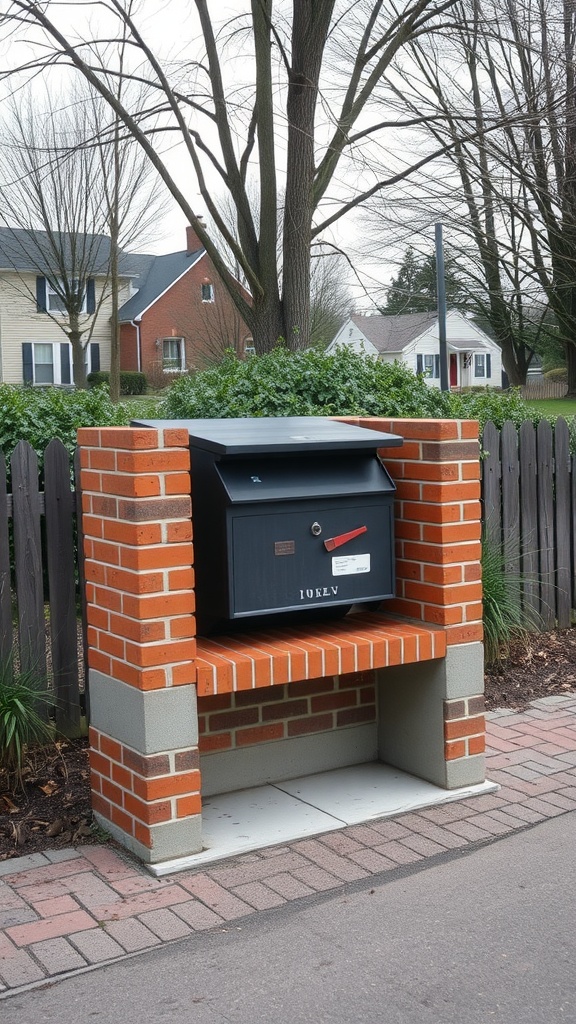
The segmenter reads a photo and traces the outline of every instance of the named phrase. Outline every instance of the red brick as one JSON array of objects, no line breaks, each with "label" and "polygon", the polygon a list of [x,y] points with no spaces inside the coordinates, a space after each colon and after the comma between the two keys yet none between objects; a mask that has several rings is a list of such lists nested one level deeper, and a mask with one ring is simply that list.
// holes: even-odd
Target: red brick
[{"label": "red brick", "polygon": [[288,721],[287,726],[288,737],[303,735],[330,730],[334,727],[333,714],[327,714],[308,716],[304,718]]}]

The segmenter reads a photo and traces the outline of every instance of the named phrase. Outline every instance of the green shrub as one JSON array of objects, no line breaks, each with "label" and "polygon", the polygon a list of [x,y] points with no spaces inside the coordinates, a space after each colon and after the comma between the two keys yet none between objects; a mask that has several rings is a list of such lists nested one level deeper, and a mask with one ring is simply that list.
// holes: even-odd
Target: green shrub
[{"label": "green shrub", "polygon": [[558,367],[546,371],[544,374],[545,379],[552,382],[563,383],[568,384],[568,372],[566,367]]},{"label": "green shrub", "polygon": [[537,421],[540,417],[535,414],[533,409],[523,400],[519,389],[513,389],[506,391],[502,391],[492,388],[476,388],[469,391],[451,394],[452,415],[459,418],[479,420],[482,429],[487,421],[493,422],[496,427],[500,429],[505,421],[511,421],[517,428],[526,420]]},{"label": "green shrub", "polygon": [[117,406],[112,403],[106,390],[102,387],[89,390],[70,390],[51,387],[41,388],[24,388],[0,383],[0,448],[8,459],[19,440],[27,440],[35,450],[41,463],[44,450],[52,438],[60,438],[72,455],[75,448],[78,427],[114,425],[124,425],[129,422],[130,412],[122,405]]},{"label": "green shrub", "polygon": [[241,361],[230,351],[218,365],[178,379],[172,386],[161,408],[161,415],[170,418],[329,415],[441,417],[451,415],[451,396],[429,386],[400,363],[387,364],[370,359],[344,348],[331,355],[317,349],[291,352],[279,345],[270,353]]},{"label": "green shrub", "polygon": [[[120,394],[125,396],[136,395],[143,395],[146,393],[147,383],[145,375],[137,371],[120,371]],[[109,388],[109,381],[110,375],[108,371],[95,371],[87,375],[87,381],[90,388],[96,387],[106,384]]]}]

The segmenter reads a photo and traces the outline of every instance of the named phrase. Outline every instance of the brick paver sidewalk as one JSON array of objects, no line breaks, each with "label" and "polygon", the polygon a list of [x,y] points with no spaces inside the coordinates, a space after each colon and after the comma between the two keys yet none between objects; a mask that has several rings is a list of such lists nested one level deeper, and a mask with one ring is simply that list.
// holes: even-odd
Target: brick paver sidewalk
[{"label": "brick paver sidewalk", "polygon": [[129,857],[99,845],[0,861],[0,996],[21,987],[108,962],[252,914],[407,865],[452,849],[459,849],[503,835],[576,808],[576,694],[539,700],[522,713],[504,711],[488,714],[487,776],[502,786],[498,792],[364,824],[248,854],[201,868],[183,871],[167,879],[156,879]]}]

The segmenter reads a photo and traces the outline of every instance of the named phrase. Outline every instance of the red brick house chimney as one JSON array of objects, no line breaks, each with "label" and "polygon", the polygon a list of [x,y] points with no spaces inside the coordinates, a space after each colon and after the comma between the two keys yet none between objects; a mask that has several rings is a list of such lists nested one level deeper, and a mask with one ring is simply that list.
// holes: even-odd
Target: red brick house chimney
[{"label": "red brick house chimney", "polygon": [[[198,236],[195,230],[192,226],[188,225],[186,229],[186,237],[187,243],[186,248],[187,254],[193,253],[204,247]],[[199,218],[201,224],[204,227],[203,221]]]}]

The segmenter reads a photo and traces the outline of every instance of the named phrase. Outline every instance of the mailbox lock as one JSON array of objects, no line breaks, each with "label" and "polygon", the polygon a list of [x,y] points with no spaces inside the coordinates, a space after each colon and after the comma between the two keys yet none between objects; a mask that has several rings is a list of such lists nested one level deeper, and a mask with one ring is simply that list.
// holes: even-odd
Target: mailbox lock
[{"label": "mailbox lock", "polygon": [[321,525],[317,522],[314,522],[311,526],[311,532],[314,536],[318,536],[322,533],[322,529]]}]

